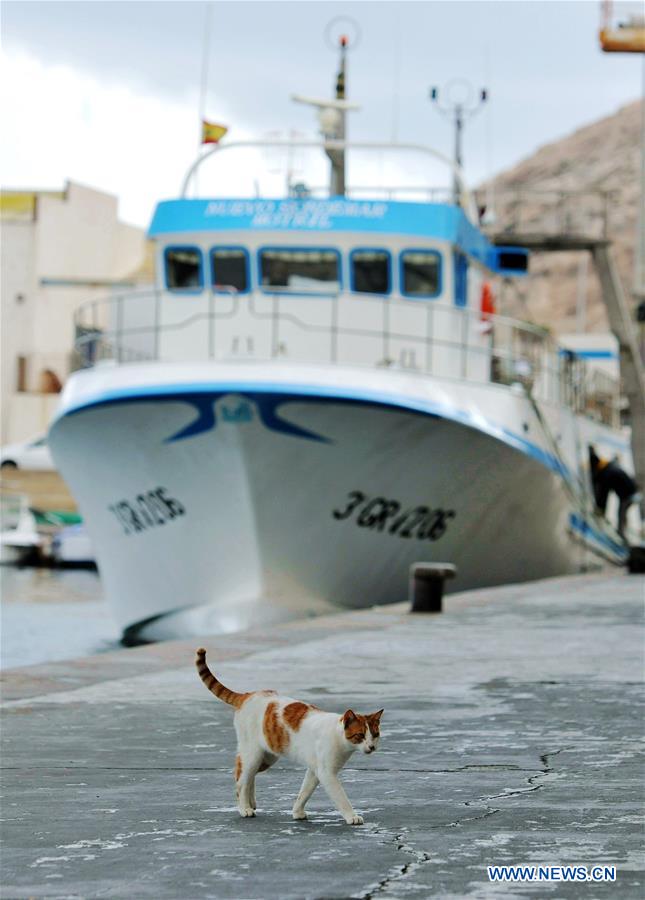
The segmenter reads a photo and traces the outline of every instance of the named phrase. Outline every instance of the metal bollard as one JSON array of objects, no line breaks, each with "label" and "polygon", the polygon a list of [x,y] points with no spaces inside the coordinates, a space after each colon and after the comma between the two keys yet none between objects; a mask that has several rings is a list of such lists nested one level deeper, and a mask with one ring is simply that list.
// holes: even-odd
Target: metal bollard
[{"label": "metal bollard", "polygon": [[409,580],[409,597],[411,605],[411,612],[418,613],[437,613],[442,611],[442,602],[445,579],[455,577],[457,570],[455,565],[448,563],[432,563],[418,562],[411,565]]},{"label": "metal bollard", "polygon": [[645,573],[645,544],[641,544],[639,545],[632,545],[629,547],[628,568],[629,573],[634,574],[640,574]]}]

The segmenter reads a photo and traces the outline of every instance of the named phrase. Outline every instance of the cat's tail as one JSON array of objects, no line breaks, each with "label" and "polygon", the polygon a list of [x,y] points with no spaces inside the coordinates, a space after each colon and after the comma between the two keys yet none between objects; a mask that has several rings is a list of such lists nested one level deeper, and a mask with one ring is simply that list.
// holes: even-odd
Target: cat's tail
[{"label": "cat's tail", "polygon": [[249,695],[248,693],[242,694],[231,690],[223,685],[210,670],[205,660],[206,652],[202,647],[196,650],[196,660],[195,662],[199,676],[207,688],[217,697],[224,702],[236,708],[240,708]]}]

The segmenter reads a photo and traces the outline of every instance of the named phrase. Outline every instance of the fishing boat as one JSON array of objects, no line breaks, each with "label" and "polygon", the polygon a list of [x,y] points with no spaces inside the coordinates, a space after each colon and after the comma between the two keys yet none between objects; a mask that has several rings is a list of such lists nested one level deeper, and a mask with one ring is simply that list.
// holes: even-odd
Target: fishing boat
[{"label": "fishing boat", "polygon": [[[494,313],[495,281],[526,274],[528,251],[489,243],[460,170],[431,147],[347,141],[338,128],[318,141],[290,141],[289,146],[317,146],[333,160],[330,196],[316,197],[300,185],[284,198],[191,196],[195,175],[205,163],[242,149],[243,142],[222,142],[200,154],[187,175],[179,198],[159,202],[148,233],[156,248],[155,288],[84,304],[75,318],[79,369],[69,379],[48,438],[54,458],[74,494],[94,546],[106,596],[126,634],[164,616],[206,607],[229,629],[249,620],[249,610],[305,610],[328,604],[354,608],[403,600],[411,563],[443,560],[457,566],[452,591],[577,572],[594,565],[624,563],[625,541],[595,513],[587,459],[590,446],[630,468],[629,438],[620,426],[618,385],[594,379],[579,356],[558,347],[545,330]],[[400,199],[392,188],[359,200],[345,184],[345,155],[371,149],[380,153],[411,152],[445,162],[458,187],[453,203]],[[344,109],[343,101],[315,102],[332,122]]]}]

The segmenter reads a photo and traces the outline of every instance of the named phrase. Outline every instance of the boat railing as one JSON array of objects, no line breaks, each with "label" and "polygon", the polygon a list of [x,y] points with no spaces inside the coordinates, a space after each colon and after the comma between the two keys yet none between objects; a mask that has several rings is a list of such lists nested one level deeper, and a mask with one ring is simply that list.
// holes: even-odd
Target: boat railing
[{"label": "boat railing", "polygon": [[[415,184],[384,183],[377,185],[348,184],[344,195],[350,199],[359,199],[364,197],[370,200],[401,200],[448,204],[453,203],[454,192],[452,187]],[[327,186],[313,185],[315,186],[306,185],[304,198],[324,199],[328,197],[329,191]],[[291,186],[291,195],[297,198],[302,197],[300,186],[296,184]]]},{"label": "boat railing", "polygon": [[473,192],[467,185],[462,168],[453,159],[437,149],[425,144],[390,141],[352,141],[337,139],[312,140],[293,137],[287,139],[268,137],[262,139],[250,140],[226,141],[208,146],[207,150],[201,150],[189,168],[184,178],[180,193],[182,198],[186,198],[195,185],[195,176],[207,160],[220,158],[222,154],[228,151],[282,149],[289,153],[299,150],[319,150],[327,153],[335,151],[347,152],[364,151],[371,153],[396,153],[411,154],[431,160],[433,164],[440,163],[447,168],[459,190],[461,207],[468,218],[474,223],[478,223],[479,215]]},{"label": "boat railing", "polygon": [[222,288],[205,293],[198,309],[170,320],[163,312],[169,294],[158,289],[88,301],[76,311],[74,368],[88,368],[107,362],[114,364],[160,361],[217,361],[272,360],[389,368],[418,374],[453,378],[475,383],[492,383],[530,392],[535,400],[563,406],[614,427],[619,424],[621,403],[618,381],[588,367],[583,358],[558,346],[546,329],[503,316],[483,313],[436,302],[396,297],[347,296],[339,293],[304,298],[289,291],[240,293]]}]

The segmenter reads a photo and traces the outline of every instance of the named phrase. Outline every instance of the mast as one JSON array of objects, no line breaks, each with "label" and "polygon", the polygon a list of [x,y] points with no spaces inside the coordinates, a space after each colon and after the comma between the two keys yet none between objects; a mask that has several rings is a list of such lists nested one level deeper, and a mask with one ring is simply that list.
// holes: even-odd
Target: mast
[{"label": "mast", "polygon": [[330,196],[346,196],[346,112],[361,109],[358,104],[350,103],[346,98],[347,55],[350,45],[348,35],[341,35],[338,42],[340,51],[339,67],[336,79],[335,98],[327,100],[310,98],[299,95],[291,95],[294,101],[314,107],[318,112],[318,121],[325,151],[331,163],[329,190]]},{"label": "mast", "polygon": [[[345,149],[332,149],[326,145],[325,150],[331,162],[330,187],[330,196],[344,196],[346,188],[346,160]],[[339,39],[340,54],[339,69],[336,84],[336,101],[344,101],[346,97],[346,71],[348,38],[343,34]],[[346,108],[337,107],[338,114],[336,120],[336,125],[333,134],[329,136],[336,140],[344,141],[346,136]]]}]

